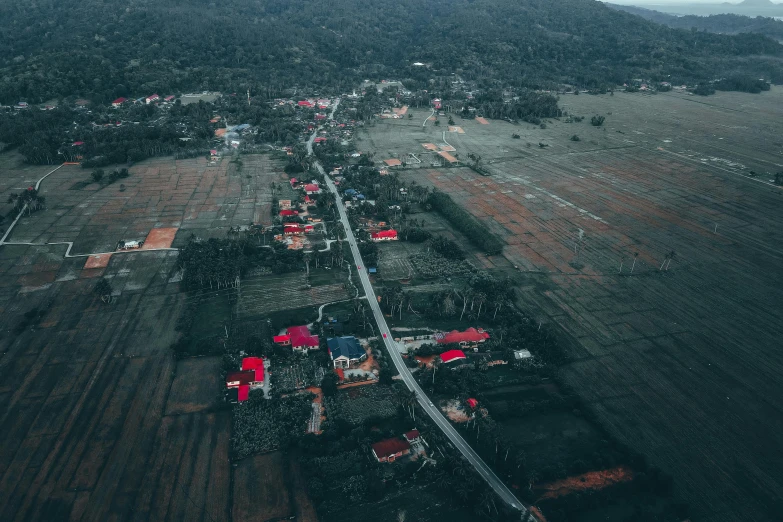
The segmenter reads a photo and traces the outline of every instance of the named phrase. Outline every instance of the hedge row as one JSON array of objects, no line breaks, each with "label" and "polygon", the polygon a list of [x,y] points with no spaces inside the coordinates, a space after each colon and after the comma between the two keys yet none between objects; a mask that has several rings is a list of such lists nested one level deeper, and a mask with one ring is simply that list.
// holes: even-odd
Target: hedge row
[{"label": "hedge row", "polygon": [[502,241],[489,231],[489,229],[474,218],[454,202],[449,195],[439,192],[433,192],[428,199],[429,204],[446,219],[458,230],[462,233],[475,245],[480,248],[488,255],[493,255],[501,253],[504,245]]}]

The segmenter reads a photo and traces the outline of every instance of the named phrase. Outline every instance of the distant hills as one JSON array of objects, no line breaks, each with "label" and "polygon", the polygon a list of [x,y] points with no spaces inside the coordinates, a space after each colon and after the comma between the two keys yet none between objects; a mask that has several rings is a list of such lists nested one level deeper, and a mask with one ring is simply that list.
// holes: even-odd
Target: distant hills
[{"label": "distant hills", "polygon": [[735,14],[753,17],[759,16],[770,17],[783,17],[783,3],[774,3],[769,0],[745,0],[740,3],[731,3],[727,2],[717,3],[689,3],[685,2],[681,4],[645,4],[644,7],[666,13],[681,15],[691,15],[706,16],[720,14]]},{"label": "distant hills", "polygon": [[[632,6],[608,4],[612,8],[628,12],[654,22],[674,28],[683,29],[695,28],[699,30],[722,34],[756,33],[764,35],[779,41],[783,42],[783,21],[768,17],[751,17],[733,14],[723,14],[704,16],[689,15],[677,16],[653,10]],[[769,0],[744,0],[748,2],[769,2]]]},{"label": "distant hills", "polygon": [[[761,34],[722,35],[673,29],[591,0],[393,0],[170,0],[21,0],[0,3],[0,102],[8,104],[23,99],[35,104],[55,97],[76,96],[105,101],[128,95],[198,90],[245,91],[274,96],[291,87],[349,91],[364,78],[398,78],[412,88],[428,89],[432,80],[445,84],[453,72],[488,89],[503,85],[551,88],[565,83],[587,88],[617,85],[636,77],[690,83],[736,74],[767,78],[783,84],[783,45]],[[429,67],[412,67],[413,62],[427,63]]]}]

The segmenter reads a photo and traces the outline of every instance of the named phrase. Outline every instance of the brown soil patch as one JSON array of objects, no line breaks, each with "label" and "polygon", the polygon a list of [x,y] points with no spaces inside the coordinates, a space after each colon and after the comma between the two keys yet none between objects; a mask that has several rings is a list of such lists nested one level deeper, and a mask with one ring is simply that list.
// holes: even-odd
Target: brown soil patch
[{"label": "brown soil patch", "polygon": [[466,422],[470,419],[466,414],[457,400],[450,400],[444,405],[439,407],[443,411],[450,420],[457,423],[462,423]]},{"label": "brown soil patch", "polygon": [[83,268],[86,269],[100,268],[104,268],[108,266],[112,254],[100,254],[88,257]]},{"label": "brown soil patch", "polygon": [[438,154],[449,162],[452,163],[457,163],[458,161],[456,158],[447,152],[443,151],[442,151],[438,153]]},{"label": "brown soil patch", "polygon": [[453,146],[447,145],[442,145],[441,147],[440,145],[440,150],[448,152],[455,152],[456,150]]},{"label": "brown soil patch", "polygon": [[399,166],[402,164],[401,160],[397,159],[387,159],[383,162],[388,166]]},{"label": "brown soil patch", "polygon": [[363,361],[361,363],[358,368],[364,371],[368,371],[370,372],[374,370],[379,370],[380,368],[374,358],[373,354],[369,351],[367,358]]},{"label": "brown soil patch", "polygon": [[343,389],[356,387],[365,385],[376,384],[378,383],[378,380],[368,380],[364,381],[360,381],[337,385],[338,389]]},{"label": "brown soil patch", "polygon": [[170,248],[173,241],[178,230],[178,228],[173,227],[169,228],[155,228],[150,231],[141,249],[146,250],[160,248]]},{"label": "brown soil patch", "polygon": [[476,117],[475,120],[479,123],[484,125],[488,125],[489,123],[485,118],[481,117]]},{"label": "brown soil patch", "polygon": [[406,114],[408,110],[408,106],[407,105],[400,108],[395,108],[394,107],[393,112],[399,116],[402,116]]},{"label": "brown soil patch", "polygon": [[460,134],[464,134],[465,132],[461,127],[457,126],[449,126],[449,132],[455,132]]},{"label": "brown soil patch", "polygon": [[438,150],[438,146],[434,144],[430,143],[423,143],[422,146],[427,150],[432,151],[436,151]]},{"label": "brown soil patch", "polygon": [[571,477],[534,487],[537,492],[544,492],[538,499],[556,498],[580,491],[593,490],[598,490],[615,484],[632,480],[634,476],[633,471],[623,465],[615,468],[605,470],[588,472],[581,475]]},{"label": "brown soil patch", "polygon": [[428,368],[432,367],[434,361],[436,356],[435,355],[431,355],[429,356],[415,356],[415,360],[416,360],[420,363],[424,364]]}]

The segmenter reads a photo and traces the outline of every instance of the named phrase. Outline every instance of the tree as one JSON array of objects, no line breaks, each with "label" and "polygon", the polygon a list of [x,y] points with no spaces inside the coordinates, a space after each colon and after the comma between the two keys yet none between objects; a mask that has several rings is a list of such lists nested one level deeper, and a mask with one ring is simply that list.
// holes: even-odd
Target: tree
[{"label": "tree", "polygon": [[591,125],[598,127],[604,124],[605,118],[604,116],[596,115],[591,118]]},{"label": "tree", "polygon": [[104,175],[104,173],[103,169],[97,169],[92,172],[91,176],[93,181],[97,183],[98,182],[99,182],[103,179]]},{"label": "tree", "polygon": [[98,295],[103,302],[109,304],[111,303],[113,290],[111,285],[109,281],[105,278],[101,278],[96,284],[94,288],[94,293]]},{"label": "tree", "polygon": [[580,139],[578,135],[575,134],[571,136],[570,140],[576,142],[580,141]]},{"label": "tree", "polygon": [[338,380],[338,376],[333,372],[327,372],[324,376],[321,382],[321,389],[324,396],[332,396],[336,394],[338,390],[337,387]]}]

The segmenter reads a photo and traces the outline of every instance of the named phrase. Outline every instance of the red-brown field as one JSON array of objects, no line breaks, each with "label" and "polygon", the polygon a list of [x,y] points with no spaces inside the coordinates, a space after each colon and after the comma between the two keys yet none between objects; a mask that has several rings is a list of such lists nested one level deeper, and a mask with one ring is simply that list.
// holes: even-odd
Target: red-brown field
[{"label": "red-brown field", "polygon": [[[137,250],[114,255],[65,258],[67,245],[46,245],[51,242],[74,242],[71,255],[113,251],[119,239],[143,239],[154,229],[148,245],[164,246],[192,234],[224,237],[230,226],[271,220],[269,182],[283,179],[282,170],[267,156],[247,156],[240,174],[227,161],[211,168],[202,160],[155,159],[133,166],[129,177],[103,187],[89,181],[89,171],[64,165],[40,185],[48,207],[21,219],[8,240],[36,245],[0,245],[0,441],[0,521],[190,520],[216,522],[231,520],[230,414],[222,409],[219,359],[175,360],[170,346],[177,337],[174,327],[187,299],[173,276],[177,253]],[[0,154],[0,188],[5,194],[33,184],[53,167],[26,167],[18,164],[18,155]],[[113,288],[113,302],[106,304],[93,292],[97,280],[103,276]]]},{"label": "red-brown field", "polygon": [[[556,324],[573,358],[561,374],[595,410],[611,434],[647,456],[650,462],[673,474],[677,493],[690,503],[694,520],[774,520],[783,509],[783,412],[778,397],[783,396],[781,339],[783,335],[783,249],[783,190],[767,181],[782,167],[783,91],[777,89],[759,96],[726,92],[707,99],[679,95],[647,97],[618,93],[613,96],[564,98],[568,112],[578,115],[606,114],[604,127],[549,121],[546,131],[526,124],[460,122],[467,134],[448,137],[461,157],[479,153],[491,175],[483,177],[468,169],[411,169],[402,176],[447,192],[507,243],[503,255],[483,261],[517,279],[520,306],[545,321]],[[386,120],[362,140],[381,145],[385,153],[402,154],[416,149],[423,140],[434,141],[441,131]],[[575,249],[580,228],[584,233],[583,250],[576,260]],[[671,251],[676,252],[666,271],[660,269]],[[427,115],[422,111],[413,118],[420,121]],[[568,139],[578,133],[580,142]]]}]

